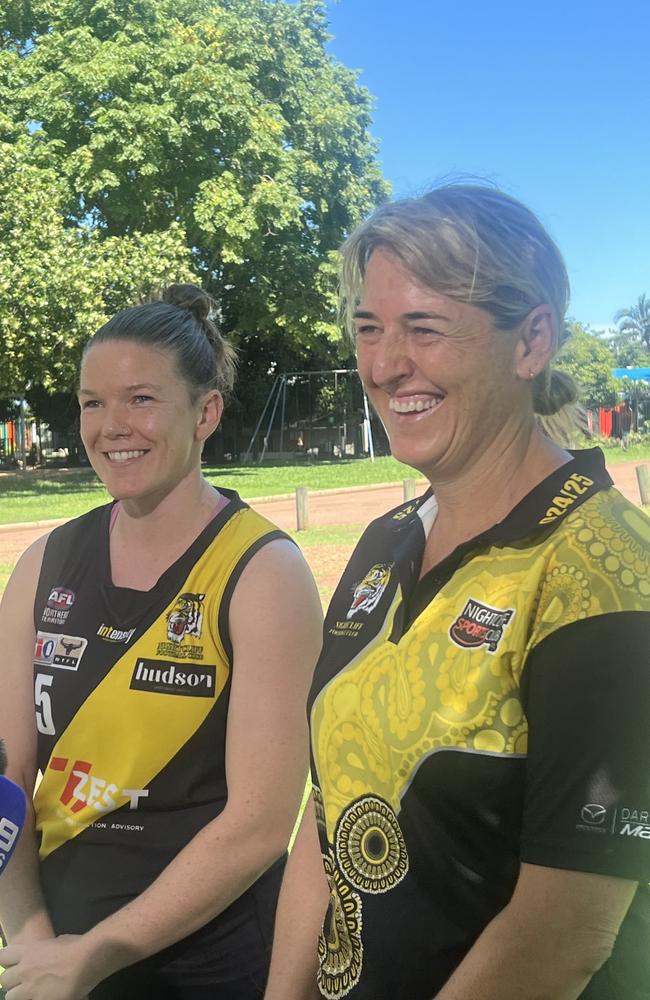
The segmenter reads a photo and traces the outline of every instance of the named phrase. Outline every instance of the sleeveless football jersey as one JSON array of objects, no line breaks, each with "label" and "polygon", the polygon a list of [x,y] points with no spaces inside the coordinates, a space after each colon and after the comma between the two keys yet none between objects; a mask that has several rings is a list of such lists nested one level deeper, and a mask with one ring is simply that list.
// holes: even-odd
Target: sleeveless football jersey
[{"label": "sleeveless football jersey", "polygon": [[[502,522],[468,542],[419,579],[426,534],[437,508],[430,492],[375,521],[364,534],[333,597],[325,621],[325,641],[310,696],[314,792],[321,846],[332,897],[320,942],[319,992],[330,1000],[432,1000],[484,928],[511,898],[521,862],[618,876],[647,883],[650,878],[650,525],[646,517],[612,488],[599,451],[584,451],[537,486]],[[643,884],[625,921],[613,955],[583,994],[586,1000],[639,1000],[650,982],[650,895]]]},{"label": "sleeveless football jersey", "polygon": [[[37,635],[34,663],[36,724],[38,731],[38,764],[43,776],[35,797],[36,828],[40,838],[41,881],[56,933],[82,933],[144,890],[200,829],[221,812],[227,800],[225,765],[226,726],[233,665],[228,623],[230,600],[239,577],[253,555],[270,540],[287,537],[230,491],[223,490],[229,501],[180,558],[163,573],[155,587],[146,592],[113,586],[110,572],[109,527],[112,504],[97,509],[54,530],[47,543],[33,611]],[[227,941],[229,951],[241,946],[245,966],[246,938],[241,929],[265,926],[268,948],[282,868],[281,860],[216,919],[193,936],[198,951],[213,952],[212,942]],[[176,945],[164,954],[165,962],[178,951]],[[227,864],[227,858],[215,858],[213,864]]]}]

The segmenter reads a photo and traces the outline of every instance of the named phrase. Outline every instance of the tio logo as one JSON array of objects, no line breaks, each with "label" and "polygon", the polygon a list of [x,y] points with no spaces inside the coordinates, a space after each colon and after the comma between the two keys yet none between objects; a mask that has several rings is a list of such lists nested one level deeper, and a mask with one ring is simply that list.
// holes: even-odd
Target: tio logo
[{"label": "tio logo", "polygon": [[3,867],[7,856],[11,853],[21,828],[5,816],[0,819],[0,871]]},{"label": "tio logo", "polygon": [[118,804],[112,796],[116,795],[125,796],[129,799],[129,810],[136,810],[140,799],[148,797],[149,793],[148,789],[138,789],[124,788],[120,790],[115,784],[95,775],[91,775],[92,764],[86,761],[77,760],[72,763],[66,758],[53,757],[48,765],[51,770],[65,772],[71,764],[69,776],[60,796],[61,803],[70,808],[71,812],[78,813],[87,806],[93,808],[100,813],[107,812],[118,808]]}]

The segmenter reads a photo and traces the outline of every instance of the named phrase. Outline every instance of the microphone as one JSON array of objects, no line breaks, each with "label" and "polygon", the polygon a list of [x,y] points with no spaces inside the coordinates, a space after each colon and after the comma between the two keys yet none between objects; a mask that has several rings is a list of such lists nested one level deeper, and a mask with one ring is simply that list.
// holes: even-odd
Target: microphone
[{"label": "microphone", "polygon": [[7,760],[4,745],[0,739],[0,874],[4,871],[12,855],[25,819],[27,802],[25,794],[22,788],[3,775],[7,765]]}]

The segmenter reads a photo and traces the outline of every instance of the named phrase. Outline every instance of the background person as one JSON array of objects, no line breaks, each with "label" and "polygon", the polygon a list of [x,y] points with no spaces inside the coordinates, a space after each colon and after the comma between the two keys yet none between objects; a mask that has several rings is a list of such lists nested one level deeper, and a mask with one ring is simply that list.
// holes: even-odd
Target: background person
[{"label": "background person", "polygon": [[649,766],[650,531],[647,518],[613,489],[598,449],[570,454],[542,433],[534,414],[558,411],[576,395],[568,378],[549,368],[564,326],[568,287],[563,258],[539,222],[527,208],[496,189],[448,184],[419,199],[383,206],[351,235],[343,251],[343,295],[356,340],[359,374],[389,436],[393,455],[428,477],[432,490],[372,523],[358,544],[326,614],[323,649],[309,698],[315,810],[307,814],[283,885],[267,1000],[303,1000],[320,996],[342,1000],[639,1000],[647,995],[650,972],[648,885],[650,877]]},{"label": "background person", "polygon": [[25,834],[3,884],[1,921],[11,945],[2,954],[9,1000],[75,1000],[90,991],[93,998],[210,998],[248,1000],[263,993],[284,854],[304,786],[306,770],[305,696],[320,643],[320,605],[313,579],[296,545],[230,491],[209,486],[199,470],[203,443],[217,427],[234,374],[234,355],[209,318],[210,300],[199,288],[172,285],[163,301],[121,311],[91,339],[84,352],[80,378],[81,434],[89,459],[115,501],[58,528],[23,555],[6,590],[0,622],[4,648],[0,728],[7,742],[11,776],[31,793],[38,768],[44,773],[34,801],[36,836]]}]

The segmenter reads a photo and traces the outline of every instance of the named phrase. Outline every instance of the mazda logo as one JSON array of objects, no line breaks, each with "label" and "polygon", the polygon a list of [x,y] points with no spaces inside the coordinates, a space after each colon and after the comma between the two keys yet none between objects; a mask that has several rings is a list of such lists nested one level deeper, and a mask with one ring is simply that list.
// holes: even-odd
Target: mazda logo
[{"label": "mazda logo", "polygon": [[593,825],[599,825],[604,822],[606,814],[606,808],[599,804],[591,803],[583,806],[581,812],[581,816],[584,822]]}]

